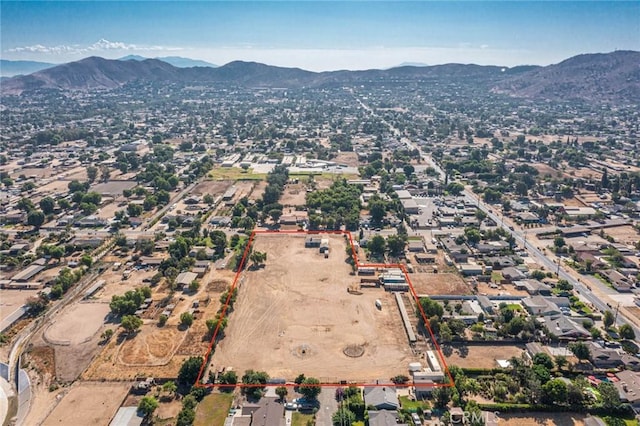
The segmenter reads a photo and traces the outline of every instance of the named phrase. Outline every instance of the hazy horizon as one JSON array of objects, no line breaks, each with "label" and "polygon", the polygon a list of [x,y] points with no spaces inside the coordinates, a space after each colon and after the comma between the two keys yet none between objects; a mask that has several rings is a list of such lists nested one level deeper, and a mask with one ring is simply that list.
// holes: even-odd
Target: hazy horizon
[{"label": "hazy horizon", "polygon": [[319,2],[309,1],[263,2],[116,2],[104,1],[82,2],[23,2],[1,1],[1,59],[64,63],[92,56],[115,59],[131,54],[149,57],[179,56],[222,65],[237,60],[318,71],[391,68],[407,62],[434,65],[446,63],[468,63],[503,66],[530,65],[549,65],[579,54],[611,52],[617,50],[640,50],[640,1],[534,2],[436,2],[426,1],[404,2]]}]

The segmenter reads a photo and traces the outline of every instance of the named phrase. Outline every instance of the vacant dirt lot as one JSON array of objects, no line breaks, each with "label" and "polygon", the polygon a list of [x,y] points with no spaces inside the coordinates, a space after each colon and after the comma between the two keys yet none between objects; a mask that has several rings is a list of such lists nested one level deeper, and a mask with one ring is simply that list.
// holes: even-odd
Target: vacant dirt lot
[{"label": "vacant dirt lot", "polygon": [[178,331],[176,327],[167,326],[160,328],[155,325],[149,324],[141,329],[141,330],[134,338],[125,340],[122,344],[118,352],[118,363],[130,366],[137,365],[163,365],[168,363],[171,357],[184,338],[185,332]]},{"label": "vacant dirt lot", "polygon": [[115,414],[126,395],[130,387],[130,383],[90,383],[87,382],[74,385],[43,423],[44,426],[53,425],[108,425]]},{"label": "vacant dirt lot", "polygon": [[618,242],[624,244],[632,245],[636,243],[639,239],[638,232],[631,226],[621,226],[617,227],[607,228],[604,232],[614,238]]},{"label": "vacant dirt lot", "polygon": [[306,185],[301,182],[296,184],[290,184],[286,185],[284,192],[279,202],[284,206],[299,206],[305,204],[306,194]]},{"label": "vacant dirt lot", "polygon": [[500,425],[513,426],[583,426],[584,424],[585,415],[576,413],[541,413],[511,414],[505,413],[498,415]]},{"label": "vacant dirt lot", "polygon": [[77,303],[68,309],[52,324],[48,328],[45,332],[45,337],[48,342],[55,344],[59,344],[68,342],[72,345],[80,344],[88,340],[98,332],[104,323],[110,311],[108,304],[104,303]]},{"label": "vacant dirt lot", "polygon": [[357,154],[354,152],[341,152],[332,160],[340,164],[344,164],[348,166],[358,166],[358,161]]},{"label": "vacant dirt lot", "polygon": [[496,359],[509,359],[514,356],[519,357],[524,350],[524,347],[516,346],[453,346],[443,345],[442,350],[448,366],[454,365],[460,367],[491,368],[498,367]]},{"label": "vacant dirt lot", "polygon": [[191,192],[192,194],[197,195],[202,195],[209,194],[215,197],[223,194],[228,188],[232,186],[233,182],[231,181],[216,181],[206,180],[197,185]]},{"label": "vacant dirt lot", "polygon": [[35,297],[40,290],[21,290],[1,289],[0,306],[0,321],[7,317],[23,305],[29,297]]},{"label": "vacant dirt lot", "polygon": [[472,294],[471,289],[461,277],[455,274],[449,273],[417,273],[409,274],[409,277],[417,294],[420,295],[435,295],[442,294],[463,295]]},{"label": "vacant dirt lot", "polygon": [[[364,290],[361,295],[349,294],[346,289],[358,279],[350,273],[350,266],[344,262],[346,245],[343,236],[330,236],[331,255],[328,260],[318,253],[318,249],[304,247],[304,235],[268,235],[260,234],[256,237],[254,250],[267,251],[268,257],[264,268],[246,272],[244,280],[240,284],[237,302],[229,318],[229,326],[213,357],[213,364],[217,366],[230,366],[240,372],[250,369],[267,371],[271,377],[281,377],[291,380],[301,373],[317,377],[324,382],[343,380],[363,381],[391,377],[405,370],[408,363],[414,361],[393,295],[380,289]],[[358,358],[347,357],[342,351],[351,344],[363,347],[365,352]],[[383,310],[375,309],[375,299],[382,300]]]},{"label": "vacant dirt lot", "polygon": [[541,163],[537,163],[532,165],[539,173],[540,176],[543,177],[547,175],[552,175],[550,176],[555,177],[557,176],[559,172],[555,169],[545,164]]}]

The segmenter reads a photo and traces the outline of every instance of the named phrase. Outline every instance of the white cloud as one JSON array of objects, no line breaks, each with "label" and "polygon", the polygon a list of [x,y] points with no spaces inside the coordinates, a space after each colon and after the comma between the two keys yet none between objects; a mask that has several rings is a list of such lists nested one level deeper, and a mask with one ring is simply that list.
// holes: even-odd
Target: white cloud
[{"label": "white cloud", "polygon": [[178,47],[160,46],[154,45],[150,46],[146,45],[139,45],[116,41],[110,41],[105,39],[101,39],[92,44],[83,46],[78,44],[70,45],[65,45],[47,46],[39,44],[12,48],[7,50],[7,52],[16,53],[21,53],[25,52],[30,53],[55,54],[84,54],[92,52],[121,51],[178,51],[183,49]]}]

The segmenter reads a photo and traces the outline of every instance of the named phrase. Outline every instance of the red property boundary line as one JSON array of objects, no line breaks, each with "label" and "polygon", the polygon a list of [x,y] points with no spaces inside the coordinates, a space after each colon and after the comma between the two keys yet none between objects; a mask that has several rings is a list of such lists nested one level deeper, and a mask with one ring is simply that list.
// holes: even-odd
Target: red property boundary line
[{"label": "red property boundary line", "polygon": [[[338,235],[346,235],[350,243],[354,262],[356,268],[366,267],[381,268],[399,268],[403,273],[415,301],[432,343],[437,353],[445,374],[448,379],[448,383],[419,384],[420,389],[429,387],[436,388],[454,386],[454,381],[445,360],[444,356],[431,328],[408,273],[403,264],[367,263],[360,263],[358,258],[351,231],[282,231],[254,230],[250,235],[249,240],[246,246],[240,263],[237,267],[237,271],[225,302],[220,311],[220,318],[226,317],[231,299],[240,277],[243,271],[255,237],[259,234],[267,234],[276,235],[280,234],[313,235],[329,234]],[[215,329],[194,386],[206,388],[262,387],[266,386],[261,384],[242,384],[230,385],[211,383],[201,383],[202,377],[210,361],[210,357],[215,348],[221,322],[220,320]],[[404,385],[398,385],[392,382],[386,383],[347,383],[348,386],[413,386],[411,380]],[[330,387],[344,387],[345,383],[322,383],[311,386]],[[272,385],[275,386],[295,387],[299,385],[291,383]]]}]

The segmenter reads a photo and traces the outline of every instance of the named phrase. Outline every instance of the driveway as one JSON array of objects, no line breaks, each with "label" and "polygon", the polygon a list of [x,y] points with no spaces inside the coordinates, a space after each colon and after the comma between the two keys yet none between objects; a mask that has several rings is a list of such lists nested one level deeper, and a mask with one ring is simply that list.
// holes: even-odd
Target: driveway
[{"label": "driveway", "polygon": [[338,409],[338,405],[335,399],[335,387],[322,387],[322,392],[318,395],[318,400],[320,403],[320,407],[317,413],[316,418],[316,424],[319,426],[328,426],[332,425],[332,416]]}]

